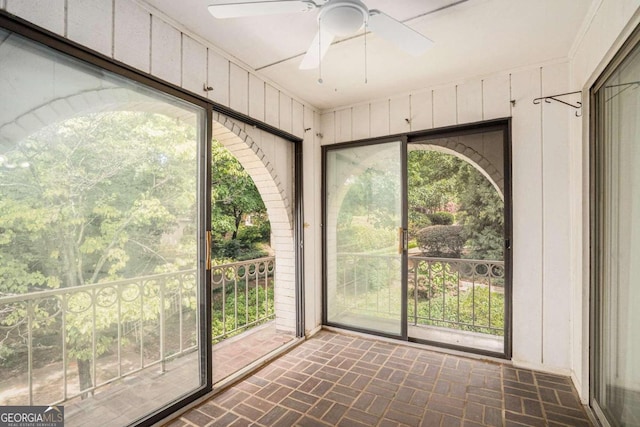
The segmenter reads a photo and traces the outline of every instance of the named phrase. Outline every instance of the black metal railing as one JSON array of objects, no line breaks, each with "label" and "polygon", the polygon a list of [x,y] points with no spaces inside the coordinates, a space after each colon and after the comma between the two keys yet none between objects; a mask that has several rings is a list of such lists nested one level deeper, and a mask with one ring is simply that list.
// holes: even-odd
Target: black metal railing
[{"label": "black metal railing", "polygon": [[[408,266],[407,311],[409,324],[435,326],[494,335],[504,335],[504,261],[408,256]],[[401,306],[401,293],[400,256],[383,254],[340,253],[335,268],[337,279],[334,304],[338,311],[383,317],[399,318]]]},{"label": "black metal railing", "polygon": [[430,325],[495,335],[504,335],[504,262],[491,260],[458,259],[411,256],[409,260],[408,283],[408,305],[409,321],[415,325]]}]

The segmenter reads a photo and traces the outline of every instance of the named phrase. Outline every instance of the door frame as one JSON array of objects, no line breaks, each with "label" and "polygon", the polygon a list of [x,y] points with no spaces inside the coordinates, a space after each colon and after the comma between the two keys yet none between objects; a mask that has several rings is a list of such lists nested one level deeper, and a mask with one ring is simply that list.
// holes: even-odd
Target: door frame
[{"label": "door frame", "polygon": [[454,137],[501,131],[503,135],[503,163],[504,171],[503,175],[504,183],[504,248],[505,286],[504,340],[503,353],[499,353],[481,349],[408,337],[409,341],[423,344],[510,360],[512,356],[512,334],[513,306],[512,302],[513,270],[513,233],[512,210],[512,173],[511,150],[512,136],[511,118],[499,119],[445,127],[415,132],[408,134],[408,144],[416,143],[444,137]]},{"label": "door frame", "polygon": [[604,288],[607,284],[604,277],[605,257],[601,250],[605,240],[605,231],[606,225],[604,208],[605,172],[606,148],[604,144],[605,119],[604,112],[605,99],[600,91],[608,80],[640,45],[640,26],[637,26],[631,33],[589,89],[589,103],[590,107],[588,144],[589,194],[589,297],[588,305],[589,313],[588,379],[589,377],[588,392],[589,405],[597,420],[604,426],[610,426],[610,412],[605,408],[601,407],[598,401],[598,390],[602,385],[599,377],[602,354],[601,342],[602,338],[602,304]]},{"label": "door frame", "polygon": [[[322,324],[328,326],[379,336],[406,341],[408,340],[407,309],[406,301],[407,297],[407,279],[408,251],[406,240],[408,223],[407,214],[408,203],[406,195],[407,187],[407,135],[395,135],[397,136],[381,137],[363,140],[321,146],[321,214],[322,222],[321,226],[322,232],[321,240],[322,284],[321,296],[322,302]],[[400,147],[401,189],[403,196],[401,202],[401,226],[403,231],[401,265],[401,315],[400,335],[396,335],[342,324],[328,321],[327,274],[327,248],[326,229],[325,225],[327,221],[326,196],[326,178],[327,156],[328,152],[345,148],[353,148],[376,145],[390,142],[400,142]]]},{"label": "door frame", "polygon": [[[512,130],[511,117],[492,120],[444,127],[340,143],[322,146],[321,188],[322,248],[322,324],[334,327],[428,345],[457,350],[510,360],[512,356],[513,314],[512,294],[513,269],[512,171]],[[436,138],[462,136],[488,132],[501,131],[503,135],[504,189],[504,222],[505,308],[504,352],[500,353],[448,344],[408,338],[407,299],[407,247],[403,250],[402,296],[403,336],[399,337],[327,322],[327,276],[326,265],[327,259],[326,224],[326,154],[333,149],[371,145],[392,141],[403,140],[402,160],[403,210],[403,229],[406,234],[408,223],[407,170],[407,148],[408,144]]]}]

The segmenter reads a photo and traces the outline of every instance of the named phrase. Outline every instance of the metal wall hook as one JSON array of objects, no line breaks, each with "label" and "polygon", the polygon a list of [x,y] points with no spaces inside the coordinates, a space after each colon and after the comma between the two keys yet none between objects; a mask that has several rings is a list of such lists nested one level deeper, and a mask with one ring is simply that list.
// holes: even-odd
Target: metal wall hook
[{"label": "metal wall hook", "polygon": [[533,103],[537,105],[541,103],[544,100],[545,103],[550,103],[553,101],[566,105],[573,108],[579,111],[575,112],[576,117],[582,117],[582,102],[578,101],[574,104],[558,99],[558,97],[572,95],[582,93],[581,91],[576,91],[572,92],[540,97],[533,100]]},{"label": "metal wall hook", "polygon": [[636,89],[640,86],[640,81],[634,81],[632,82],[628,82],[624,83],[605,86],[605,89],[609,89],[620,88],[620,90],[614,94],[607,98],[605,102],[609,102],[609,101],[623,93],[629,89],[635,90]]},{"label": "metal wall hook", "polygon": [[623,87],[634,86],[634,89],[640,86],[640,81],[635,81],[631,82],[628,82],[619,84],[609,85],[605,86],[605,88],[612,88]]}]

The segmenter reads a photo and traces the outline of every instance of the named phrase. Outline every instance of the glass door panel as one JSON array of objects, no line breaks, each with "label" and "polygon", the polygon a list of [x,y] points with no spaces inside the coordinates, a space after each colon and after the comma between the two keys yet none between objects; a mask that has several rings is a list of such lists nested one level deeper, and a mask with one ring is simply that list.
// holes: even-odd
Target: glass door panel
[{"label": "glass door panel", "polygon": [[640,225],[640,107],[640,47],[636,47],[604,83],[596,93],[598,121],[601,129],[596,142],[596,193],[594,261],[596,271],[594,294],[595,352],[593,402],[600,416],[614,426],[640,426],[640,342],[636,328],[640,323]]},{"label": "glass door panel", "polygon": [[0,265],[0,331],[2,339],[3,380],[13,385],[3,388],[0,405],[64,405],[66,425],[127,425],[206,387],[205,343],[202,338],[203,322],[204,271],[197,269],[202,256],[203,188],[198,188],[204,168],[201,150],[205,145],[205,110],[0,29]]},{"label": "glass door panel", "polygon": [[403,216],[403,162],[404,143],[400,140],[369,145],[327,148],[325,158],[325,305],[325,324],[339,326],[393,336],[405,336],[406,324],[405,310],[403,302],[403,279],[406,238]]},{"label": "glass door panel", "polygon": [[506,354],[505,337],[509,321],[507,314],[509,292],[505,246],[505,194],[508,200],[508,178],[505,174],[505,127],[476,129],[463,134],[439,133],[409,143],[407,159],[408,191],[408,232],[409,236],[408,273],[408,334],[410,339],[502,356]]}]

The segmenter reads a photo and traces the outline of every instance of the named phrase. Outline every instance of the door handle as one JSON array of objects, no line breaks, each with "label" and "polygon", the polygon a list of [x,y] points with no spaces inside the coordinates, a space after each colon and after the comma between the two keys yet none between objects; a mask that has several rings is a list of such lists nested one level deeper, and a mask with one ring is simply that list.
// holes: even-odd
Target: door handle
[{"label": "door handle", "polygon": [[206,232],[205,239],[205,245],[206,249],[205,260],[206,260],[205,264],[205,269],[207,270],[211,270],[212,264],[211,254],[212,244],[212,235],[211,231],[207,230]]},{"label": "door handle", "polygon": [[398,230],[398,254],[402,254],[404,250],[408,250],[408,231],[401,227],[399,227]]}]

